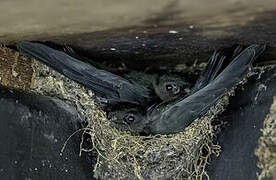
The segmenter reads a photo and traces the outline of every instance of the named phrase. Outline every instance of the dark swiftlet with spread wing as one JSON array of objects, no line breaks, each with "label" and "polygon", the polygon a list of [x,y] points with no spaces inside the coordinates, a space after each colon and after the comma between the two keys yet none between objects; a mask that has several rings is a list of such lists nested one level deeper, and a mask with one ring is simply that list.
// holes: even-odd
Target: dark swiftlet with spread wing
[{"label": "dark swiftlet with spread wing", "polygon": [[[185,91],[180,86],[187,86],[187,83],[168,78],[159,78],[158,81],[153,82],[153,90],[138,83],[129,80],[109,72],[96,68],[89,64],[83,62],[63,52],[39,43],[29,42],[24,41],[17,44],[18,49],[23,53],[36,59],[42,62],[71,79],[94,91],[100,102],[104,102],[113,107],[108,113],[108,117],[111,121],[111,124],[122,130],[127,130],[137,134],[168,134],[180,132],[194,120],[208,111],[225,93],[225,92],[235,86],[244,78],[253,62],[265,49],[265,45],[252,45],[243,50],[240,45],[236,48],[231,57],[225,56],[220,52],[215,52],[210,58],[206,67],[202,72],[199,78],[190,92]],[[156,102],[157,96],[162,101]],[[117,106],[113,106],[118,104],[123,106]]]},{"label": "dark swiftlet with spread wing", "polygon": [[[188,84],[180,80],[174,82],[173,78],[170,82],[164,82],[161,77],[157,84],[155,79],[152,88],[145,86],[117,75],[101,69],[97,69],[97,68],[76,58],[77,57],[81,58],[74,53],[73,50],[65,46],[64,52],[59,50],[54,49],[41,43],[23,41],[17,44],[19,51],[38,60],[51,67],[55,70],[69,78],[79,83],[92,90],[96,94],[97,98],[101,103],[105,103],[109,105],[115,105],[119,103],[125,103],[146,107],[150,106],[157,101],[174,99],[180,95],[184,91],[179,91]],[[69,55],[68,54],[74,55],[74,57]]]},{"label": "dark swiftlet with spread wing", "polygon": [[122,110],[112,112],[109,116],[115,127],[119,128],[123,130],[128,130],[134,133],[147,134],[170,134],[180,132],[197,118],[203,115],[229,90],[240,82],[247,74],[253,62],[265,49],[265,45],[251,45],[242,51],[241,47],[237,47],[234,55],[230,58],[226,58],[225,56],[221,56],[215,52],[208,62],[206,69],[205,69],[192,90],[190,94],[169,103],[163,102],[152,107],[146,111],[142,111],[138,109],[132,108],[131,109],[127,108]]}]

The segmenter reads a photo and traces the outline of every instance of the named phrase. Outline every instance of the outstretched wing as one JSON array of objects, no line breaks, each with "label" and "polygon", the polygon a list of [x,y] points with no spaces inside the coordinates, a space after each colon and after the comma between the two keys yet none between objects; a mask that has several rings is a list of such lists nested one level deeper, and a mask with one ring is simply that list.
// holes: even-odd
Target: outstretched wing
[{"label": "outstretched wing", "polygon": [[156,134],[166,134],[180,132],[194,120],[198,117],[204,114],[224,95],[226,91],[237,85],[247,74],[252,63],[264,50],[266,46],[258,45],[251,45],[234,58],[232,62],[212,81],[206,86],[193,94],[182,100],[172,105],[166,109],[162,112],[158,109],[153,110],[149,115],[151,119],[152,123],[150,125],[151,133]]},{"label": "outstretched wing", "polygon": [[230,62],[232,62],[234,58],[240,54],[242,50],[242,46],[237,46],[234,50],[231,57],[228,57],[223,55],[224,51],[220,52],[217,52],[215,51],[208,61],[207,65],[203,71],[202,72],[199,78],[196,82],[196,83],[192,89],[191,94],[192,94],[197,91],[209,84],[212,81],[220,74],[220,72],[228,66]]},{"label": "outstretched wing", "polygon": [[142,86],[135,83],[129,81],[121,77],[106,71],[98,69],[89,64],[83,62],[66,54],[66,53],[56,50],[45,45],[39,43],[29,42],[24,41],[17,44],[19,51],[40,61],[62,74],[71,79],[77,82],[94,91],[94,92],[101,102],[106,102],[112,104],[121,102],[126,103],[130,103],[145,106],[147,106],[151,99],[150,96],[150,91],[146,88]]},{"label": "outstretched wing", "polygon": [[219,53],[215,51],[208,61],[207,65],[201,74],[199,78],[196,82],[196,83],[192,89],[192,90],[191,94],[195,92],[204,87],[217,76],[217,74],[221,67],[226,57],[224,56],[220,56],[220,53]]}]

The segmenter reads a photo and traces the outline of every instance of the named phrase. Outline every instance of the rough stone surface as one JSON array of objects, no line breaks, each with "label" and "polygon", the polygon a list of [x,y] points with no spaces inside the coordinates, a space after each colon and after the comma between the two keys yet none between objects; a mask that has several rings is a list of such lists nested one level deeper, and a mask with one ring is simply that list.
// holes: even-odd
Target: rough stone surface
[{"label": "rough stone surface", "polygon": [[1,134],[0,139],[0,179],[7,180],[30,179],[36,179],[47,180],[51,179],[58,180],[93,179],[93,161],[95,164],[95,155],[91,154],[85,154],[79,158],[79,146],[81,137],[81,133],[77,133],[69,139],[63,153],[61,151],[66,141],[76,130],[80,128],[81,121],[75,108],[59,100],[31,93],[32,94],[0,86],[0,130]]},{"label": "rough stone surface", "polygon": [[26,61],[26,58],[21,55],[17,52],[8,48],[0,46],[0,84],[6,86],[22,89],[26,90],[30,89],[33,70],[31,66],[31,61]]},{"label": "rough stone surface", "polygon": [[[271,104],[273,103],[273,97],[276,93],[276,70],[275,65],[271,67],[255,69],[257,73],[252,75],[244,86],[237,89],[236,95],[230,98],[230,103],[228,108],[218,117],[218,121],[215,123],[221,124],[221,123],[225,124],[221,131],[217,136],[217,142],[221,147],[221,154],[217,157],[212,157],[207,171],[211,179],[219,180],[222,179],[230,180],[235,179],[239,180],[250,179],[258,179],[257,175],[261,173],[261,169],[258,168],[258,159],[254,152],[258,145],[258,140],[262,135],[262,139],[265,139],[269,141],[269,137],[263,135],[261,129],[267,129],[267,133],[275,132],[275,127],[272,131],[263,126],[264,120],[270,111]],[[264,164],[268,163],[263,156],[272,146],[267,147],[260,144],[264,141],[259,140],[258,156],[259,156],[263,168],[267,170],[271,167],[273,170],[273,165],[264,167]]]}]

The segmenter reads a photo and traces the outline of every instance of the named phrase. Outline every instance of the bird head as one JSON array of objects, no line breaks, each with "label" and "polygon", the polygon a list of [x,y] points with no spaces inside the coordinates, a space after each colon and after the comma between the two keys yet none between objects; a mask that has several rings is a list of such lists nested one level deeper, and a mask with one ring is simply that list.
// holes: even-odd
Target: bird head
[{"label": "bird head", "polygon": [[146,113],[141,109],[137,107],[138,108],[124,108],[119,110],[115,110],[108,113],[108,118],[110,121],[111,126],[123,131],[128,131],[132,133],[133,134],[140,134],[144,132],[146,125]]},{"label": "bird head", "polygon": [[167,101],[175,99],[188,93],[189,89],[189,84],[182,79],[172,76],[162,76],[156,81],[153,84],[155,92],[162,101]]}]

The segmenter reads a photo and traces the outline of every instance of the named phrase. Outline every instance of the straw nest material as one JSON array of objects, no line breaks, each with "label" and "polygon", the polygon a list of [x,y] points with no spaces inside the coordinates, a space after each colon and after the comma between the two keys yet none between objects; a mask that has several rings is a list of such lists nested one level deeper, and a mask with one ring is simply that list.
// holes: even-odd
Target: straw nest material
[{"label": "straw nest material", "polygon": [[264,179],[267,177],[271,177],[276,180],[276,127],[276,97],[273,97],[273,102],[270,108],[270,112],[265,119],[263,124],[262,135],[259,139],[258,143],[258,147],[255,152],[259,159],[258,166],[262,171],[260,175],[259,174],[259,179]]},{"label": "straw nest material", "polygon": [[[170,135],[140,136],[134,136],[127,132],[120,131],[111,127],[105,113],[98,108],[97,104],[94,103],[93,93],[46,66],[36,61],[32,61],[34,72],[32,80],[32,90],[42,94],[59,98],[76,108],[85,122],[88,122],[88,126],[82,130],[83,136],[80,146],[80,153],[88,152],[93,150],[98,152],[98,158],[94,170],[95,177],[102,179],[183,179],[200,179],[204,176],[208,177],[205,168],[209,161],[209,157],[213,154],[218,156],[220,151],[220,146],[213,143],[213,138],[215,135],[214,127],[210,124],[215,117],[223,111],[228,102],[229,96],[233,94],[233,90],[226,93],[224,97],[202,117],[197,119],[188,127],[182,132],[176,134]],[[89,147],[82,145],[88,141],[91,143]]]}]

